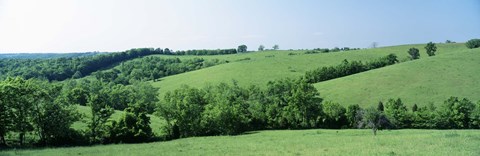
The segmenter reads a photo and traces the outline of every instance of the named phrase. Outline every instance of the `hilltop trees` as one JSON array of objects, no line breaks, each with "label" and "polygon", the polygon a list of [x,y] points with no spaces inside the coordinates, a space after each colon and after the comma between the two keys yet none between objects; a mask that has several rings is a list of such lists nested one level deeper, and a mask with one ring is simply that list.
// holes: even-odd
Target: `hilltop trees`
[{"label": "hilltop trees", "polygon": [[408,50],[408,54],[409,54],[411,59],[413,60],[418,59],[420,58],[420,54],[418,49],[416,48],[411,48]]},{"label": "hilltop trees", "polygon": [[467,48],[471,49],[480,47],[480,39],[472,39],[468,41],[464,44],[467,46]]},{"label": "hilltop trees", "polygon": [[265,48],[265,46],[263,45],[261,45],[258,47],[258,51],[263,51]]},{"label": "hilltop trees", "polygon": [[436,43],[430,42],[426,45],[425,50],[426,48],[426,54],[427,52],[428,56],[434,56],[437,49],[436,45],[434,44]]},{"label": "hilltop trees", "polygon": [[238,45],[237,52],[240,53],[247,52],[247,46],[245,45],[240,45],[239,47]]},{"label": "hilltop trees", "polygon": [[307,82],[311,83],[315,83],[332,79],[345,76],[354,74],[382,67],[394,64],[398,62],[397,56],[393,54],[389,54],[389,55],[373,61],[365,63],[365,64],[359,61],[353,61],[349,62],[348,60],[344,60],[341,64],[334,66],[318,68],[310,71],[307,71],[304,78],[305,78]]},{"label": "hilltop trees", "polygon": [[273,48],[273,50],[278,50],[279,49],[279,45],[275,44],[277,45],[275,45],[271,48]]}]

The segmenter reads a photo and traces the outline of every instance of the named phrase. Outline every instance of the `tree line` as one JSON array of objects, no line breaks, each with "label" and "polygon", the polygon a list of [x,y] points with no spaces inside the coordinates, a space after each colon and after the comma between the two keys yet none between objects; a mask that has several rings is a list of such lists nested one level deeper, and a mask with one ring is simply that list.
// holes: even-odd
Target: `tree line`
[{"label": "tree line", "polygon": [[383,67],[394,64],[398,62],[397,56],[394,54],[390,54],[386,56],[370,62],[364,63],[360,61],[349,61],[345,59],[341,64],[335,66],[323,67],[312,70],[306,72],[305,77],[306,81],[310,83],[315,83],[333,79],[354,74],[374,69]]},{"label": "tree line", "polygon": [[312,54],[321,53],[338,52],[345,51],[356,50],[360,50],[360,48],[355,48],[345,47],[341,48],[335,47],[331,49],[327,48],[314,48],[313,50],[309,50],[304,53],[307,54]]},{"label": "tree line", "polygon": [[163,49],[159,48],[135,48],[123,52],[107,53],[102,53],[90,56],[91,55],[86,55],[83,57],[67,57],[47,59],[0,59],[0,79],[4,79],[8,77],[13,77],[20,76],[26,79],[34,78],[43,79],[50,81],[61,81],[72,78],[79,78],[97,71],[128,60],[141,57],[155,54],[172,55],[213,55],[232,54],[236,53],[236,49],[199,50],[191,50],[174,52],[167,48]]},{"label": "tree line", "polygon": [[350,105],[346,107],[338,103],[322,100],[317,90],[304,79],[286,79],[269,82],[264,90],[253,85],[246,88],[238,86],[235,82],[231,84],[224,83],[199,89],[186,86],[166,94],[163,103],[159,105],[158,114],[167,120],[166,133],[172,138],[179,138],[195,136],[226,135],[240,134],[246,131],[269,129],[297,129],[320,128],[372,128],[375,134],[378,129],[388,128],[392,129],[409,128],[436,129],[480,129],[480,101],[476,104],[465,98],[449,97],[438,109],[435,105],[430,104],[419,107],[415,104],[409,109],[400,98],[379,102],[378,107],[361,108],[358,104]]},{"label": "tree line", "polygon": [[209,67],[225,63],[228,63],[228,61],[222,61],[218,59],[212,59],[206,60],[202,58],[183,59],[175,58],[164,58],[151,56],[139,59],[123,62],[117,67],[110,70],[103,71],[99,71],[92,74],[98,79],[107,82],[113,82],[116,84],[122,84],[126,85],[131,84],[135,81],[155,81],[163,77],[200,69]]}]

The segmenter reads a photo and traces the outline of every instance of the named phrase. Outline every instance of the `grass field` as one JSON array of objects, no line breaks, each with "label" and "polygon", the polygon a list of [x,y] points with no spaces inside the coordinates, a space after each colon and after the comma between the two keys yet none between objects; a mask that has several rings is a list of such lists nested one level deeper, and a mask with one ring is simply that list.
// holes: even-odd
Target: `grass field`
[{"label": "grass field", "polygon": [[459,50],[454,53],[449,53],[407,62],[383,68],[328,81],[318,83],[314,85],[319,91],[322,97],[328,100],[339,102],[344,105],[351,104],[359,104],[364,107],[377,104],[380,100],[385,101],[389,98],[400,98],[408,105],[418,104],[423,105],[433,102],[436,104],[440,104],[451,96],[466,97],[475,102],[480,100],[480,49],[474,49],[468,50]]},{"label": "grass field", "polygon": [[[421,59],[407,62],[367,72],[316,84],[317,89],[319,89],[321,96],[344,105],[356,103],[363,106],[374,105],[380,100],[399,97],[412,106],[414,101],[421,105],[430,102],[439,103],[451,96],[469,97],[473,100],[480,99],[477,93],[480,87],[479,83],[480,73],[476,59],[480,56],[475,54],[478,50],[469,50],[461,43],[454,44],[438,44],[437,57],[427,57],[425,51],[424,44],[395,46],[334,53],[304,54],[305,51],[269,51],[229,55],[205,56],[156,56],[160,57],[201,57],[207,59],[215,58],[232,62],[212,67],[162,78],[161,81],[151,83],[156,87],[160,87],[160,99],[167,92],[178,88],[184,84],[197,87],[224,82],[230,83],[234,78],[242,86],[252,85],[265,86],[268,81],[289,77],[293,78],[302,76],[306,71],[325,66],[338,65],[343,59],[366,61],[379,58],[391,53],[396,54],[401,61],[407,58],[407,50],[412,47],[420,48]],[[244,58],[250,58],[250,60],[236,61]],[[288,55],[293,53],[298,55]]]},{"label": "grass field", "polygon": [[199,137],[180,139],[173,141],[137,144],[101,145],[89,147],[61,148],[30,149],[22,150],[10,150],[0,152],[1,156],[28,155],[48,156],[53,155],[101,155],[129,156],[132,155],[436,155],[480,155],[480,131],[476,130],[402,130],[380,131],[377,136],[373,136],[370,130],[330,130],[316,129],[314,130],[286,130],[253,132],[249,134],[233,136]]}]

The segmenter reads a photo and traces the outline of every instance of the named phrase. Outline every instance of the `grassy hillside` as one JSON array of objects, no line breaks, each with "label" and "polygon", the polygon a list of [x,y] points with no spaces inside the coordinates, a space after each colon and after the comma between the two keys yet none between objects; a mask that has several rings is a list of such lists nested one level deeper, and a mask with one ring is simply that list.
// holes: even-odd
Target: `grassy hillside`
[{"label": "grassy hillside", "polygon": [[[314,84],[322,96],[329,100],[339,102],[345,105],[350,104],[360,104],[361,106],[376,105],[379,100],[384,101],[388,98],[400,98],[408,105],[412,105],[415,103],[422,105],[432,102],[439,104],[451,96],[465,97],[475,101],[480,100],[480,69],[480,49],[472,49],[470,50],[459,48],[453,51],[433,57],[427,57],[424,55],[422,59],[408,62],[341,78]],[[444,51],[439,47],[440,53]]]},{"label": "grassy hillside", "polygon": [[89,147],[61,148],[16,151],[12,150],[6,151],[0,151],[0,155],[36,155],[40,156],[61,155],[177,155],[437,155],[480,155],[480,148],[477,147],[480,142],[480,132],[473,130],[406,130],[380,131],[376,138],[372,135],[370,130],[279,130],[277,131],[262,131],[244,135],[236,136],[198,137],[174,140],[173,141],[139,144],[101,145]]},{"label": "grassy hillside", "polygon": [[[228,60],[232,62],[216,66],[191,72],[176,75],[163,78],[158,82],[154,82],[153,85],[160,88],[161,97],[168,91],[174,90],[184,84],[197,87],[201,87],[209,83],[230,82],[234,79],[238,81],[240,85],[248,85],[252,84],[256,85],[263,86],[269,81],[287,77],[298,77],[303,75],[306,71],[325,66],[338,65],[343,59],[354,60],[359,60],[366,61],[379,58],[387,55],[393,53],[403,60],[407,58],[407,50],[412,47],[419,48],[423,59],[426,55],[423,43],[418,45],[407,45],[350,51],[346,52],[311,54],[304,54],[305,51],[269,51],[230,55],[206,56],[200,56],[207,59],[210,58],[217,58],[223,60]],[[438,44],[438,55],[444,55],[458,51],[468,49],[462,44]],[[178,57],[195,57],[193,56],[175,56]],[[246,58],[251,60],[237,61]],[[298,55],[289,55],[291,53]],[[157,56],[160,57],[167,57],[165,56]]]}]

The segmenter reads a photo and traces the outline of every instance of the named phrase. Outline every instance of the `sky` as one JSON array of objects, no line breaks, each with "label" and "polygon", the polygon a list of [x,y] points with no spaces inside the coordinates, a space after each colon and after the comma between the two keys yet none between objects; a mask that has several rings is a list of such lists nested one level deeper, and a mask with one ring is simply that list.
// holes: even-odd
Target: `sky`
[{"label": "sky", "polygon": [[174,50],[235,48],[242,44],[247,45],[249,50],[256,50],[260,44],[270,48],[277,43],[281,49],[301,49],[346,47],[367,48],[375,41],[380,46],[434,42],[443,42],[447,40],[463,42],[473,38],[480,38],[480,0],[327,0],[132,0],[0,0],[0,53],[47,52],[88,52],[92,51],[109,52],[122,51],[133,48],[149,47],[158,48],[169,48]]}]

